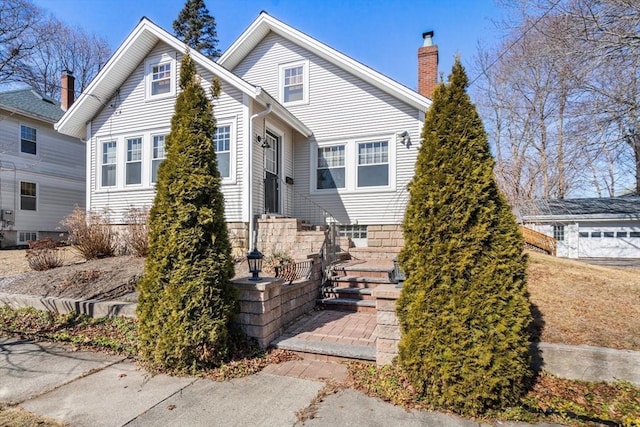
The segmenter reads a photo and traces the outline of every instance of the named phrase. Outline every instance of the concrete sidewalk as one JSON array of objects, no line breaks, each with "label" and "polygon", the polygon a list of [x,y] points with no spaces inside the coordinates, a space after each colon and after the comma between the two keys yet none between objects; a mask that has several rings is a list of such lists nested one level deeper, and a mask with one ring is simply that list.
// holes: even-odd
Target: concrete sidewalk
[{"label": "concrete sidewalk", "polygon": [[[288,363],[287,369],[270,368],[259,374],[226,382],[217,382],[189,377],[151,376],[137,368],[133,361],[100,353],[72,351],[58,345],[8,338],[0,338],[0,402],[18,404],[26,410],[74,426],[270,426],[295,426],[299,425],[322,426],[479,426],[476,422],[445,414],[420,411],[408,411],[352,390],[346,389],[322,399],[316,405],[315,416],[302,423],[297,414],[310,408],[325,384],[311,375],[302,378],[297,375],[315,370],[330,375],[343,369],[306,361]],[[499,426],[521,426],[526,424],[500,422]]]}]

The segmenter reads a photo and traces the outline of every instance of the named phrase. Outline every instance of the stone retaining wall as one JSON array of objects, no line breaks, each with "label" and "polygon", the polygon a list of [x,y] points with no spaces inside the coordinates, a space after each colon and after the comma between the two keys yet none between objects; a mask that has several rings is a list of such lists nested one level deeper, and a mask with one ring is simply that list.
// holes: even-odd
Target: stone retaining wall
[{"label": "stone retaining wall", "polygon": [[242,328],[248,336],[256,339],[261,347],[265,348],[275,339],[281,335],[286,327],[296,319],[314,308],[318,297],[321,284],[321,262],[315,255],[308,258],[314,259],[314,265],[310,279],[295,281],[289,285],[284,283],[283,279],[275,278],[263,278],[259,281],[253,281],[246,278],[235,280],[234,284],[239,291],[240,312],[237,319]]}]

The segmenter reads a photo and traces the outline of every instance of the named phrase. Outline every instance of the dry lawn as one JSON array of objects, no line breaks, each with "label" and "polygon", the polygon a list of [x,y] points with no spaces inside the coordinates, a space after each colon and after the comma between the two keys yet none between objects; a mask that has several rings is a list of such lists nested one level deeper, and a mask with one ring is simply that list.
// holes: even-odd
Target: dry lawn
[{"label": "dry lawn", "polygon": [[581,262],[534,253],[530,253],[528,284],[531,302],[541,314],[542,328],[541,341],[574,345],[590,345],[621,349],[640,350],[640,269],[610,267],[590,265]]}]

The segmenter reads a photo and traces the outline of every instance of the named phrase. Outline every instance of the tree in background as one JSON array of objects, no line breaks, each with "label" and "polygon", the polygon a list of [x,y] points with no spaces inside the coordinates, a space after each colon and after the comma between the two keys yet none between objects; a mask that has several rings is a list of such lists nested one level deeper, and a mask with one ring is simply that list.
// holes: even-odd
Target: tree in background
[{"label": "tree in background", "polygon": [[587,194],[602,197],[613,197],[629,192],[640,193],[640,30],[640,2],[623,0],[502,0],[508,19],[504,25],[505,37],[500,45],[481,53],[478,63],[483,78],[476,88],[478,103],[496,151],[498,180],[510,201],[516,206],[532,198],[565,198]]},{"label": "tree in background", "polygon": [[407,275],[397,307],[401,330],[399,361],[414,386],[431,404],[467,414],[478,414],[488,409],[515,403],[525,390],[530,376],[528,326],[531,320],[530,306],[526,293],[526,258],[523,252],[523,241],[509,206],[499,191],[493,175],[494,163],[482,123],[465,90],[469,82],[461,64],[457,58],[447,84],[441,84],[435,91],[432,104],[426,116],[415,175],[409,187],[410,197],[403,225],[405,244],[398,258]]},{"label": "tree in background", "polygon": [[78,27],[70,27],[35,6],[28,0],[0,0],[0,83],[25,83],[42,94],[56,99],[60,98],[61,87],[60,78],[63,70],[72,71],[76,80],[76,93],[82,92],[110,57],[111,51],[106,39],[89,33]]},{"label": "tree in background", "polygon": [[155,200],[149,216],[150,240],[144,275],[139,285],[138,315],[141,359],[149,368],[179,372],[191,372],[220,365],[233,351],[234,335],[230,326],[238,309],[235,291],[231,282],[234,270],[224,213],[224,203],[213,143],[215,124],[212,106],[196,75],[195,65],[187,52],[182,61],[180,79],[180,90],[171,124],[171,131],[166,140],[167,159],[159,166]]},{"label": "tree in background", "polygon": [[191,48],[198,51],[214,61],[220,57],[220,51],[217,47],[218,43],[215,18],[208,11],[203,0],[187,0],[177,19],[173,23],[174,32],[177,38],[181,40]]}]

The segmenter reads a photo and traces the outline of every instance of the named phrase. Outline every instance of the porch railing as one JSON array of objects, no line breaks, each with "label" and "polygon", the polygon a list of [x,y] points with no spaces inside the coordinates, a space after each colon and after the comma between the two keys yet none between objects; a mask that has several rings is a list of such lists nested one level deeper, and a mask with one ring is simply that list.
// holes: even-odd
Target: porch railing
[{"label": "porch railing", "polygon": [[287,284],[291,284],[294,281],[300,279],[309,279],[313,270],[314,263],[312,258],[310,260],[298,262],[294,262],[280,265],[274,267],[275,271],[275,277],[279,278],[283,278]]},{"label": "porch railing", "polygon": [[525,245],[544,252],[550,255],[556,255],[557,243],[556,239],[526,227],[520,225],[520,230],[522,234],[525,241]]}]

